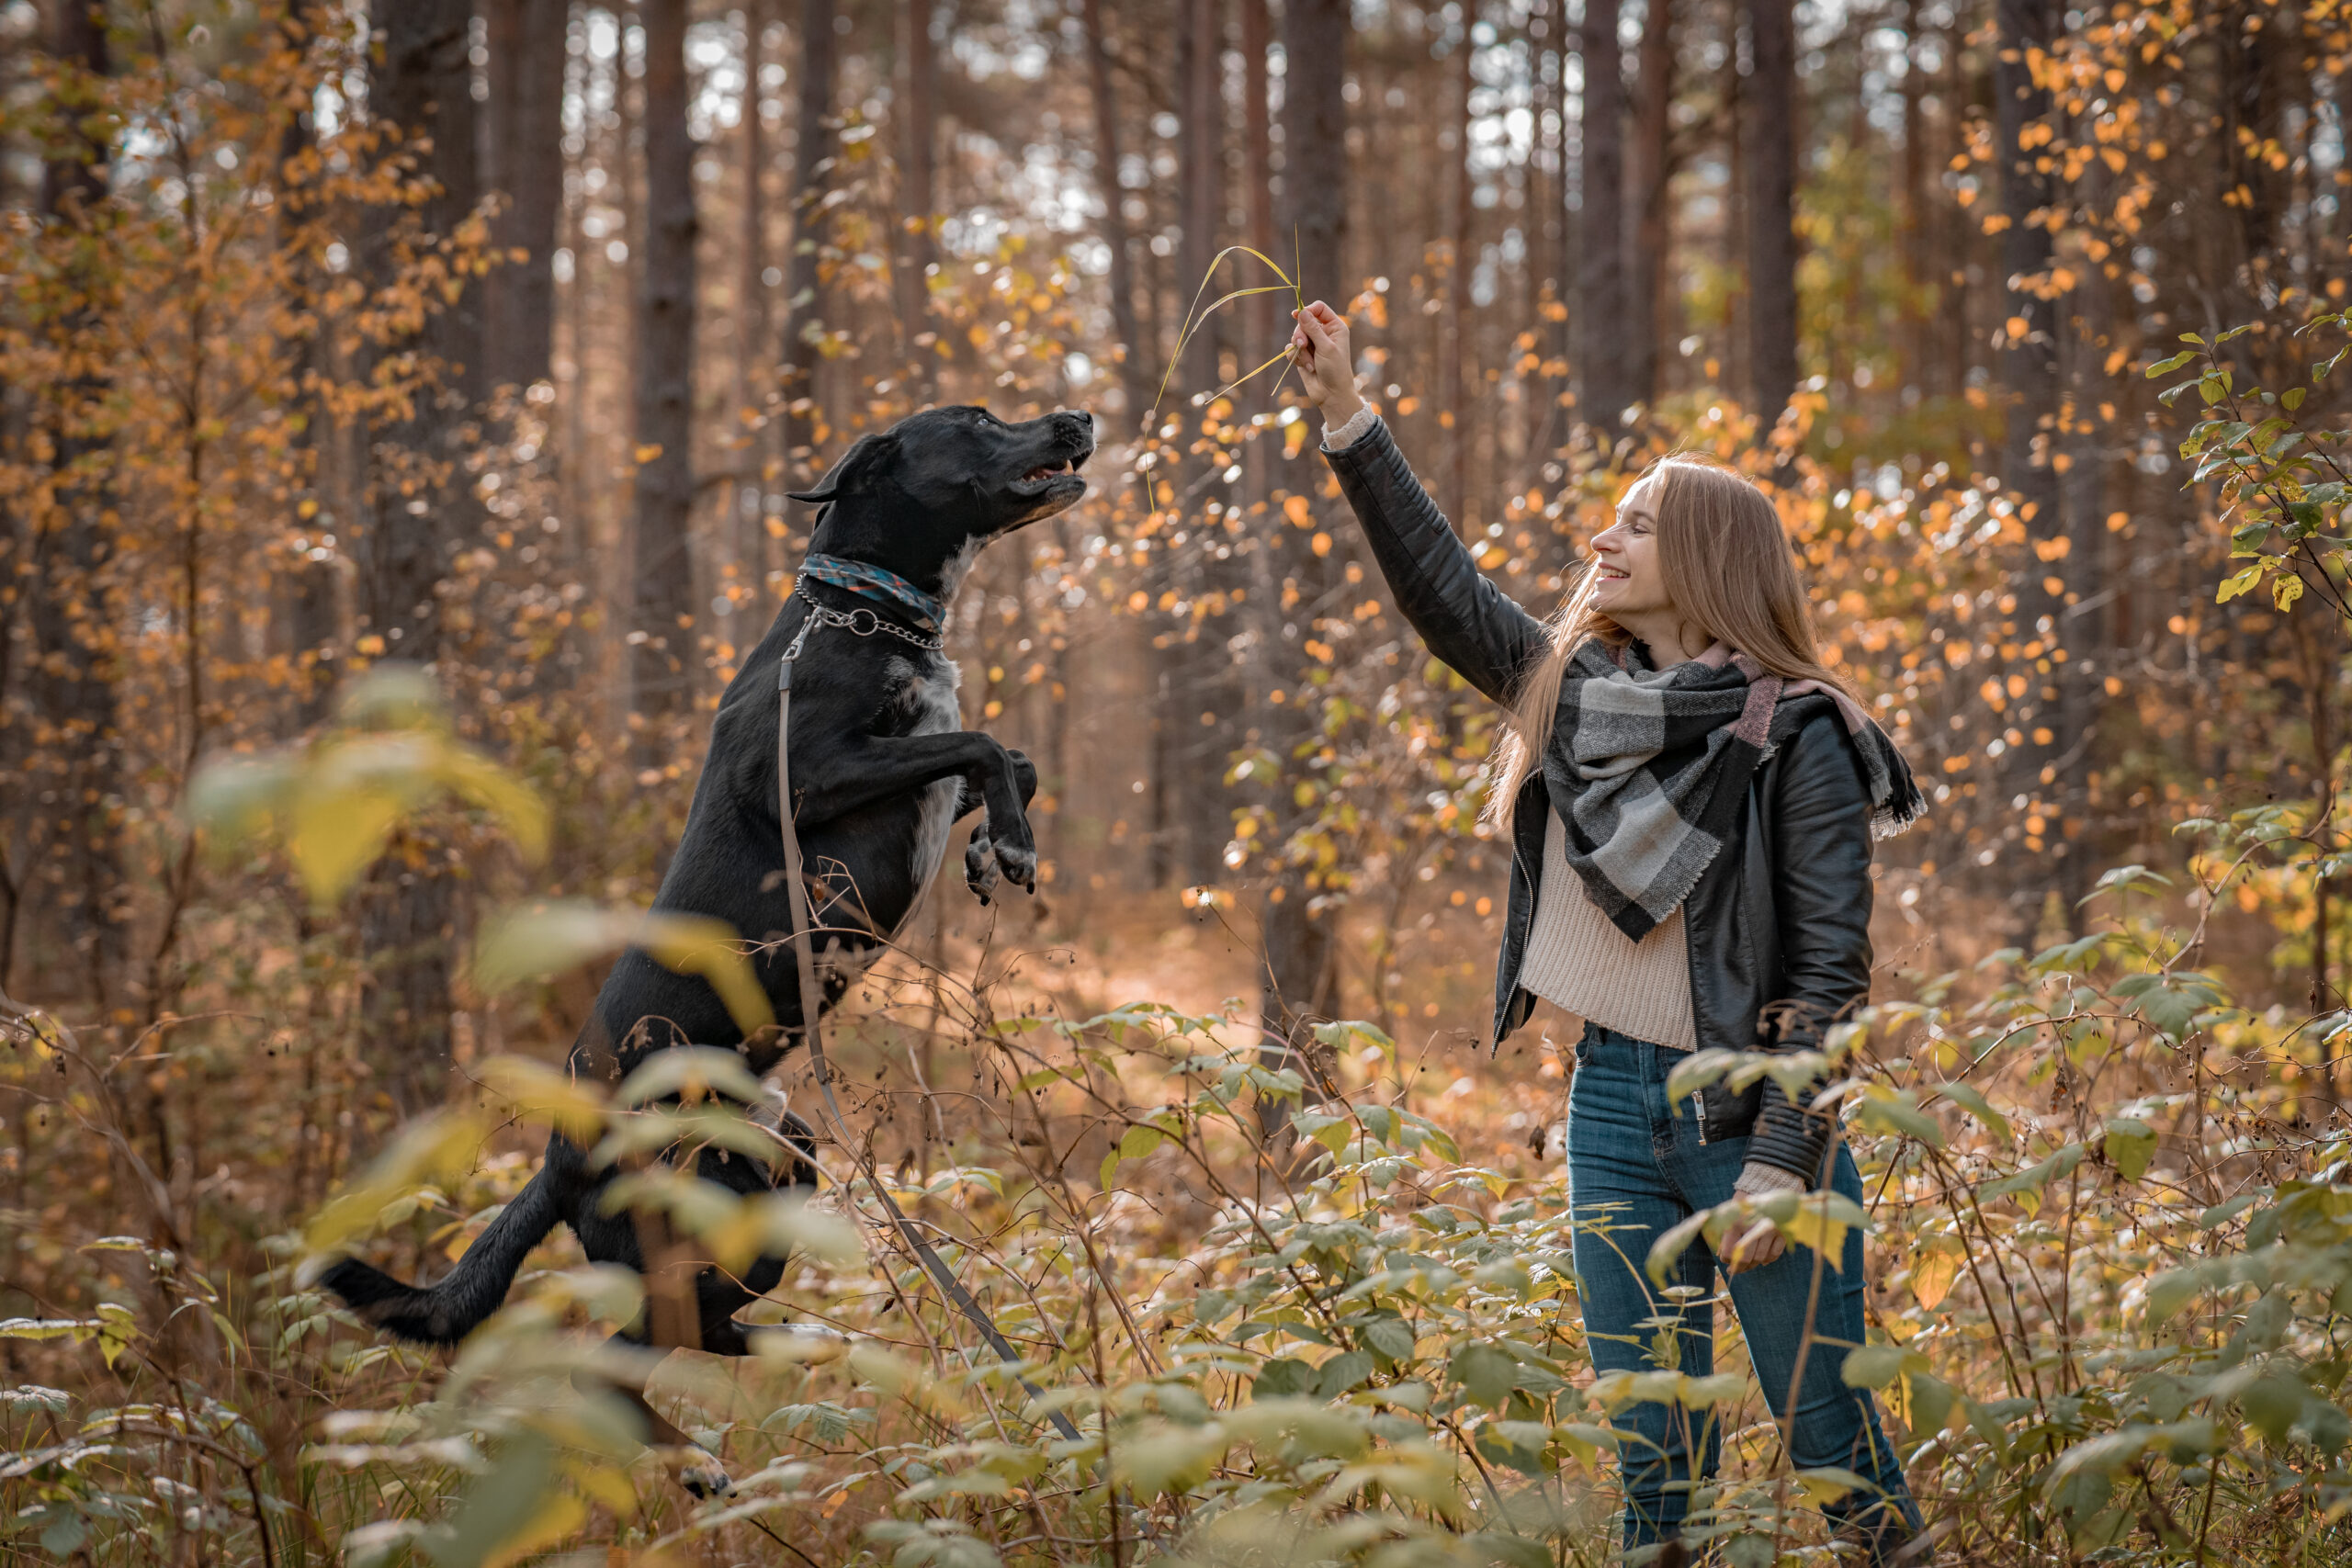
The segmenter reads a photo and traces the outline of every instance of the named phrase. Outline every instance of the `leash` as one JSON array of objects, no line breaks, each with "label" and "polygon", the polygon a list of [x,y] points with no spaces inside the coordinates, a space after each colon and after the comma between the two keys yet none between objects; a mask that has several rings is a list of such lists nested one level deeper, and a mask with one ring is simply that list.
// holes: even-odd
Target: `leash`
[{"label": "leash", "polygon": [[[844,613],[819,604],[797,582],[795,592],[810,605],[810,613],[779,661],[777,770],[781,834],[793,931],[792,942],[801,998],[804,1034],[820,1094],[838,1141],[850,1154],[879,1200],[892,1225],[943,1293],[1008,1365],[1023,1359],[905,1214],[880,1179],[864,1147],[850,1136],[848,1123],[831,1087],[832,1071],[820,1037],[821,996],[813,962],[813,916],[808,901],[801,849],[794,822],[787,745],[793,669],[812,630],[820,626],[837,626],[862,637],[883,631],[927,650],[938,651],[944,643],[944,618],[937,637],[928,638],[883,619],[868,607]],[[1066,1439],[1078,1441],[1080,1434],[1066,1416],[1056,1410],[1049,1417]],[[1043,1390],[1023,1375],[1019,1382],[1033,1399],[1043,1398]],[[855,592],[863,588],[825,576]]]}]

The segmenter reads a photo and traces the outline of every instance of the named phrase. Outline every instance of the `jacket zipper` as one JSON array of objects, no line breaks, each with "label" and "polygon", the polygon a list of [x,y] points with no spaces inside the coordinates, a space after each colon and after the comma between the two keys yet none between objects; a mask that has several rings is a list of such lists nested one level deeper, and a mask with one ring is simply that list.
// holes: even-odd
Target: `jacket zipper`
[{"label": "jacket zipper", "polygon": [[1698,1143],[1703,1146],[1708,1143],[1703,1097],[1703,1090],[1693,1093],[1692,1097],[1698,1129]]}]

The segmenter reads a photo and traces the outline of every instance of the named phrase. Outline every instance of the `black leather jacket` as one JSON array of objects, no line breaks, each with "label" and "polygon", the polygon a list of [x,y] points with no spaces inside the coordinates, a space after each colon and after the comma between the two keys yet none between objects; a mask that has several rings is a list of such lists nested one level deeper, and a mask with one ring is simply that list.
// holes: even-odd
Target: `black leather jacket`
[{"label": "black leather jacket", "polygon": [[[1818,694],[1783,702],[1773,718],[1771,750],[1753,778],[1743,830],[1709,865],[1684,903],[1694,1018],[1700,1048],[1783,1051],[1814,1048],[1825,1029],[1867,999],[1871,961],[1871,807],[1860,761],[1833,702]],[[1544,642],[1542,624],[1485,579],[1381,423],[1340,451],[1325,453],[1359,519],[1400,610],[1435,655],[1495,702],[1505,703]],[[1719,1080],[1700,1094],[1699,1118],[1703,1140],[1752,1137],[1747,1157],[1823,1186],[1832,1128],[1828,1116],[1801,1108],[1767,1077],[1737,1094]],[[1555,732],[1541,770],[1532,773],[1513,806],[1513,852],[1505,931],[1496,983],[1495,1043],[1524,1022],[1537,999],[1518,983],[1539,885],[1549,806],[1543,772],[1567,767],[1564,740]]]}]

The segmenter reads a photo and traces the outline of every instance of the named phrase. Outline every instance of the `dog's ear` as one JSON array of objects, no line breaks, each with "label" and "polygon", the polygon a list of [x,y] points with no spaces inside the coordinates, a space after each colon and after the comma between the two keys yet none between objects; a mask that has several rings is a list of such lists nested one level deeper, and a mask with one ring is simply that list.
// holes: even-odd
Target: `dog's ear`
[{"label": "dog's ear", "polygon": [[876,433],[861,437],[841,458],[816,489],[807,492],[788,492],[791,500],[810,503],[828,502],[867,488],[877,475],[899,455],[900,443],[895,433]]}]

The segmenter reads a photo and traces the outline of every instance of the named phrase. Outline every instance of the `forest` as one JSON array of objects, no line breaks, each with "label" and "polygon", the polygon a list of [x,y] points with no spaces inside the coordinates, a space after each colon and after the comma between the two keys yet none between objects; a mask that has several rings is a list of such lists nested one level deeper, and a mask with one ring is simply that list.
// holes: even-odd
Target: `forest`
[{"label": "forest", "polygon": [[[1550,1004],[1490,1051],[1512,840],[1486,817],[1505,717],[1408,626],[1333,472],[1285,349],[1294,309],[1319,298],[1349,317],[1361,385],[1487,579],[1540,617],[1558,604],[1636,476],[1664,453],[1707,453],[1762,485],[1796,554],[1824,656],[1910,761],[1928,813],[1876,849],[1869,1003],[1798,1056],[1702,1051],[1674,1083],[1814,1085],[1864,1185],[1702,1209],[1645,1258],[1651,1275],[1758,1214],[1820,1264],[1861,1233],[1868,1332],[1840,1376],[1874,1395],[1927,1526],[1914,1562],[2352,1563],[2352,12],[2304,0],[0,0],[0,1559],[40,1563],[565,1565],[1595,1564],[1616,1561],[1627,1410],[1660,1401],[1723,1448],[1662,1567],[1861,1562],[1820,1514],[1860,1478],[1794,1462],[1729,1311],[1714,1313],[1715,1372],[1596,1371],[1579,1303],[1565,1150],[1580,1020]],[[647,915],[693,804],[719,702],[800,581],[820,487],[854,441],[943,404],[1093,416],[1086,499],[982,552],[946,612],[962,718],[1034,762],[1037,885],[971,897],[959,852],[827,1021],[831,1069],[689,1050],[606,1084],[562,1069],[617,953],[705,977],[745,1037],[773,1023],[747,932]],[[345,1255],[414,1281],[446,1275],[526,1189],[553,1128],[614,1168],[624,1214],[726,1271],[790,1254],[744,1320],[807,1330],[647,1365],[607,1342],[672,1289],[549,1235],[493,1316],[453,1349],[388,1338],[319,1280]],[[815,1196],[726,1191],[650,1155],[750,1145],[750,1102],[787,1104],[814,1125]],[[723,1495],[682,1487],[622,1385],[726,1463]]]}]

